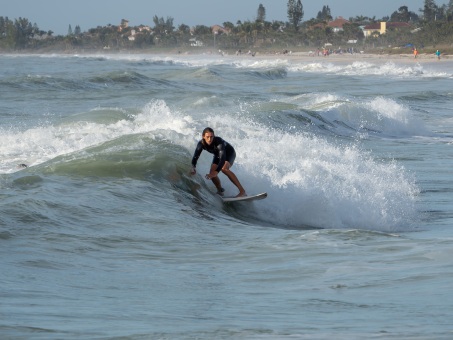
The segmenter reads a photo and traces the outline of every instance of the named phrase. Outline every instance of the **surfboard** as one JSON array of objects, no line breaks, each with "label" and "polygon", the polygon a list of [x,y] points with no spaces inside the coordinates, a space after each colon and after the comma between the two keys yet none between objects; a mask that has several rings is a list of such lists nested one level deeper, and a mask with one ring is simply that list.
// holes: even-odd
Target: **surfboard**
[{"label": "surfboard", "polygon": [[225,202],[230,202],[251,201],[264,199],[267,197],[267,193],[266,192],[258,194],[249,196],[235,197],[221,197],[224,203]]}]

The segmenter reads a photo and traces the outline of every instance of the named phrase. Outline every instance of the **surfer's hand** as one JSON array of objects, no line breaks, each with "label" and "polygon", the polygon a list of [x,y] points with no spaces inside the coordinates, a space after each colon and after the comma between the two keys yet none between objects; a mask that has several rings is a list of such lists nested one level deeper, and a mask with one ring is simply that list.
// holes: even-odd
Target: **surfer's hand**
[{"label": "surfer's hand", "polygon": [[191,175],[195,175],[196,173],[196,168],[194,167],[193,166],[190,172]]}]

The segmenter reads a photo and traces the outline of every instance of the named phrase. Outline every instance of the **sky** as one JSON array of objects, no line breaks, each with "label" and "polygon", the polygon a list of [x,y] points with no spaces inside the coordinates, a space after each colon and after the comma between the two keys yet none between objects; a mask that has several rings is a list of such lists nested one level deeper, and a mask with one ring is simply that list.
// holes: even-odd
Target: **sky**
[{"label": "sky", "polygon": [[[0,9],[0,16],[7,17],[12,20],[22,17],[28,19],[32,24],[36,23],[42,31],[53,31],[55,35],[66,35],[70,24],[73,30],[78,24],[83,32],[98,26],[119,25],[122,19],[128,19],[130,26],[147,25],[154,27],[153,18],[156,15],[163,18],[172,17],[175,28],[182,24],[190,26],[201,25],[210,26],[217,24],[221,25],[225,22],[236,24],[238,20],[245,21],[255,21],[257,14],[257,9],[261,3],[266,8],[266,21],[277,20],[287,22],[287,0],[139,0],[128,1],[120,0],[1,0]],[[316,17],[324,5],[329,6],[333,18],[341,16],[347,19],[360,15],[379,18],[390,15],[400,7],[406,5],[410,11],[420,14],[419,9],[423,7],[425,0],[302,0],[304,12],[303,21]],[[446,4],[449,0],[434,0],[438,6]]]}]

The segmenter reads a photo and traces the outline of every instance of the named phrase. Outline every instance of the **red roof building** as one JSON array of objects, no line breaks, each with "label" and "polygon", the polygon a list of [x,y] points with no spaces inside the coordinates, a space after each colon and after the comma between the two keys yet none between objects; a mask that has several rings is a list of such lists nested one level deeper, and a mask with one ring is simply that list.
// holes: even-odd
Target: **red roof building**
[{"label": "red roof building", "polygon": [[328,25],[329,28],[330,26],[335,33],[343,30],[343,25],[345,24],[349,24],[350,22],[342,17],[340,16],[334,20],[329,22]]}]

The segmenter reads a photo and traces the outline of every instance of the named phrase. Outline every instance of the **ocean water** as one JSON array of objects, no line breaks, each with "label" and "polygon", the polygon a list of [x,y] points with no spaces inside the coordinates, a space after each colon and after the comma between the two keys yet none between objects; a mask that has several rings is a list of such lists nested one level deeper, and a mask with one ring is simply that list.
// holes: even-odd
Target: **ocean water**
[{"label": "ocean water", "polygon": [[[128,54],[100,55],[1,55],[0,62],[0,339],[451,339],[453,335],[453,131],[453,60],[391,60],[353,56],[349,58],[255,58],[248,56],[185,55],[167,56]],[[212,183],[203,179],[213,157],[205,152],[200,157],[197,176],[189,176],[191,156],[203,128],[209,126],[236,148],[237,156],[233,169],[249,194],[267,191],[268,199],[251,203],[222,204]],[[236,194],[236,188],[221,173],[220,177],[228,195]]]}]

